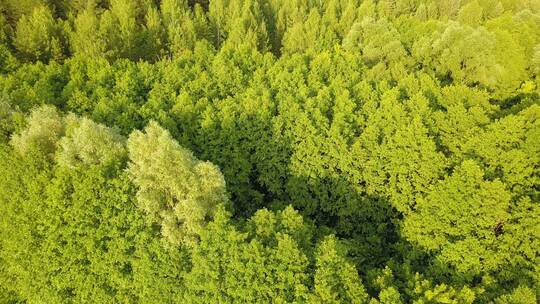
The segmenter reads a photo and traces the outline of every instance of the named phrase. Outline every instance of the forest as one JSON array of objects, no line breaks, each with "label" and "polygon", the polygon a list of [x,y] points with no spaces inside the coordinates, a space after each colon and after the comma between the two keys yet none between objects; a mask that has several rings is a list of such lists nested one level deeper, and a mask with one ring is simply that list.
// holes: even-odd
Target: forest
[{"label": "forest", "polygon": [[537,304],[540,297],[540,0],[0,0],[0,303],[52,304],[57,303],[328,303],[404,304],[453,303]]}]

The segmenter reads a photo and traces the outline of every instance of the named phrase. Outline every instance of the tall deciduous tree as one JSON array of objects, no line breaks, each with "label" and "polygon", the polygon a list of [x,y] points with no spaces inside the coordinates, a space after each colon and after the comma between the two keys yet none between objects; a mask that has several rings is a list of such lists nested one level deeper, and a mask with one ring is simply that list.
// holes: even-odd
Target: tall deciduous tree
[{"label": "tall deciduous tree", "polygon": [[227,202],[227,197],[224,179],[219,169],[213,163],[200,161],[194,157],[191,152],[183,148],[171,137],[169,133],[154,122],[152,122],[145,128],[144,132],[136,131],[130,135],[128,142],[130,165],[129,170],[135,183],[139,188],[137,198],[139,206],[161,225],[163,236],[174,245],[187,244],[193,244],[197,239],[198,235],[206,224],[213,216],[215,209],[218,204]]}]

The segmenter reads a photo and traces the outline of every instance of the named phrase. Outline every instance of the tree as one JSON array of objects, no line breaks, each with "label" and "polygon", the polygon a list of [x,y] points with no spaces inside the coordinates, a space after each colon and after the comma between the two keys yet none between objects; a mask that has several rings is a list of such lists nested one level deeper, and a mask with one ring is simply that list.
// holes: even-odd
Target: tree
[{"label": "tree", "polygon": [[466,303],[471,304],[478,300],[476,290],[463,285],[452,286],[444,283],[436,284],[420,273],[412,270],[410,264],[406,263],[398,264],[391,261],[383,268],[375,270],[368,274],[379,292],[377,300],[373,299],[371,303],[376,304],[381,303],[385,304],[398,303],[453,303],[451,304]]},{"label": "tree", "polygon": [[31,15],[24,15],[17,23],[15,35],[13,42],[18,51],[20,51],[24,58],[30,61],[36,61],[38,60],[46,62],[50,60],[62,60],[66,52],[66,40],[64,26],[62,22],[54,19],[52,13],[48,7],[44,6],[35,7]]},{"label": "tree", "polygon": [[489,96],[488,92],[475,90],[463,85],[454,85],[445,87],[440,91],[441,95],[438,99],[438,107],[441,108],[433,113],[434,127],[437,131],[437,137],[444,150],[448,155],[451,162],[458,163],[462,162],[469,149],[475,144],[471,143],[478,134],[482,134],[484,128],[491,122],[491,118],[496,112],[498,108],[489,102]]},{"label": "tree", "polygon": [[540,164],[540,145],[538,140],[540,137],[540,107],[537,105],[533,105],[515,115],[509,115],[491,124],[482,132],[477,133],[475,137],[471,138],[469,150],[475,154],[483,165],[487,176],[491,178],[498,178],[502,180],[512,192],[514,196],[527,195],[534,195],[540,184],[540,177],[536,169]]},{"label": "tree", "polygon": [[284,34],[282,44],[283,42],[282,52],[285,54],[289,54],[297,52],[305,52],[309,50],[313,52],[316,52],[331,48],[339,43],[338,36],[334,30],[322,22],[320,14],[317,9],[312,8],[307,16],[305,20],[294,23]]},{"label": "tree", "polygon": [[345,259],[343,253],[339,252],[339,245],[334,237],[328,237],[321,242],[317,247],[316,260],[316,270],[314,276],[314,296],[309,300],[313,303],[366,303],[368,297],[356,271],[355,267]]},{"label": "tree", "polygon": [[[365,303],[368,298],[355,268],[345,257],[337,240],[333,237],[325,238],[315,252],[311,239],[312,231],[299,214],[290,207],[286,207],[283,211],[273,212],[264,209],[257,211],[249,221],[245,232],[236,229],[230,222],[230,215],[225,212],[223,208],[218,209],[214,221],[209,224],[201,235],[201,243],[193,249],[193,267],[186,277],[187,292],[184,299],[187,302],[201,303],[214,302],[228,303],[243,302],[259,303],[271,301],[282,302],[335,303],[349,302],[354,303]],[[314,253],[314,261],[309,257]],[[315,268],[314,274],[309,270]]]},{"label": "tree", "polygon": [[535,302],[539,288],[540,114],[540,8],[538,0],[327,0],[0,0],[0,127],[0,302],[194,303],[198,302],[397,303],[488,303]]},{"label": "tree", "polygon": [[100,21],[98,13],[95,7],[89,6],[78,14],[77,15],[74,21],[74,30],[71,32],[70,41],[71,48],[74,55],[79,55],[82,57],[94,57],[106,55],[107,48],[106,41],[100,32]]},{"label": "tree", "polygon": [[436,32],[431,39],[422,41],[417,44],[413,47],[421,63],[434,71],[437,76],[443,80],[471,86],[479,85],[485,88],[494,89],[501,79],[503,68],[497,60],[495,51],[497,43],[494,34],[489,32],[483,28],[474,28],[453,22],[450,22],[446,27],[442,33]]},{"label": "tree", "polygon": [[20,112],[15,109],[6,101],[0,100],[0,143],[7,143],[15,131],[20,128],[20,124],[24,121],[24,115]]},{"label": "tree", "polygon": [[166,34],[164,26],[160,15],[158,9],[150,6],[147,10],[145,17],[145,24],[142,30],[144,32],[140,35],[142,36],[139,56],[153,62],[154,61],[158,60],[161,56],[165,54],[166,40]]},{"label": "tree", "polygon": [[228,201],[225,186],[225,181],[219,169],[210,162],[202,162],[195,158],[191,152],[183,148],[171,137],[169,133],[154,122],[146,127],[144,132],[136,131],[129,136],[128,145],[130,162],[129,171],[138,188],[137,199],[139,207],[161,225],[163,237],[174,245],[187,244],[193,245],[202,229],[212,217],[217,205]]},{"label": "tree", "polygon": [[14,70],[18,64],[17,60],[13,54],[11,49],[12,31],[11,26],[7,22],[3,15],[0,14],[0,73],[5,73]]},{"label": "tree", "polygon": [[112,59],[123,58],[138,59],[141,42],[141,35],[142,31],[137,19],[141,14],[141,10],[137,1],[133,0],[124,1],[116,0],[112,0],[110,8],[101,15],[99,28],[100,34],[105,39],[106,43],[107,56]]},{"label": "tree", "polygon": [[439,182],[423,197],[418,198],[416,210],[405,218],[404,227],[404,235],[412,242],[433,253],[439,261],[456,269],[460,274],[470,278],[488,271],[498,270],[505,262],[510,252],[500,252],[502,228],[509,217],[509,209],[511,202],[511,195],[501,181],[497,180],[493,181],[485,180],[483,171],[474,161],[466,160],[457,168],[452,175]]},{"label": "tree", "polygon": [[348,50],[360,52],[366,65],[372,68],[374,79],[378,79],[385,74],[396,79],[402,78],[405,73],[405,68],[409,63],[409,59],[406,51],[400,40],[400,35],[394,27],[386,19],[376,20],[369,18],[365,18],[360,22],[354,24],[343,40],[343,47]]},{"label": "tree", "polygon": [[519,286],[519,287],[515,289],[512,293],[501,296],[495,300],[495,303],[500,304],[508,304],[513,303],[518,304],[533,303],[537,302],[537,297],[533,290],[523,286]]},{"label": "tree", "polygon": [[367,114],[367,126],[352,147],[352,153],[358,161],[365,182],[366,192],[371,195],[382,195],[388,197],[393,206],[399,211],[406,214],[415,209],[415,203],[420,196],[428,191],[431,185],[441,177],[446,166],[446,160],[443,154],[438,151],[435,142],[429,135],[429,131],[421,117],[430,115],[427,100],[420,95],[413,96],[407,103],[398,101],[397,90],[391,90],[385,92],[381,99],[374,101],[374,108],[367,108],[371,110]]},{"label": "tree", "polygon": [[154,301],[178,303],[183,287],[181,276],[187,265],[186,251],[167,249],[160,237],[159,232],[136,205],[135,189],[122,167],[112,168],[94,164],[83,167],[57,166],[51,159],[37,153],[21,156],[13,151],[1,149],[2,161],[0,165],[0,180],[3,186],[0,190],[0,210],[3,215],[0,219],[0,284],[22,301],[36,303],[44,301],[48,303],[73,302],[141,302],[146,303]]},{"label": "tree", "polygon": [[44,6],[48,5],[46,0],[2,0],[2,13],[10,24],[13,25],[23,16],[32,14],[32,11],[37,7]]},{"label": "tree", "polygon": [[164,53],[166,46],[166,32],[161,15],[157,7],[150,2],[126,1],[112,1],[109,9],[103,11],[94,3],[90,3],[76,16],[74,24],[75,28],[71,35],[72,47],[75,54],[95,57],[104,56],[110,60],[122,58],[128,58],[133,60],[142,59],[154,61],[160,58]]},{"label": "tree", "polygon": [[53,156],[57,148],[58,142],[65,132],[65,128],[63,119],[54,107],[46,105],[33,110],[27,119],[27,127],[18,134],[14,135],[11,140],[11,143],[16,151],[24,155],[36,150],[50,156]]},{"label": "tree", "polygon": [[250,43],[251,48],[259,50],[261,52],[265,52],[269,50],[269,39],[264,16],[262,13],[260,1],[245,1],[241,9],[241,13],[233,22],[227,41],[227,45],[237,45],[245,43]]},{"label": "tree", "polygon": [[483,9],[476,0],[471,2],[470,2],[462,7],[459,11],[458,15],[458,19],[460,23],[472,26],[477,26],[481,24],[483,20]]},{"label": "tree", "polygon": [[61,165],[73,168],[79,165],[98,165],[105,166],[112,165],[116,162],[122,163],[127,156],[125,144],[125,139],[114,130],[106,127],[104,125],[98,124],[86,118],[79,118],[74,115],[71,115],[66,118],[66,128],[65,135],[59,142],[59,150],[57,154],[58,162]]},{"label": "tree", "polygon": [[[290,226],[287,217],[292,214],[294,221],[300,216],[291,209],[284,211],[276,216],[270,212],[264,210],[258,211],[252,220],[251,238],[245,233],[238,231],[230,222],[230,215],[220,208],[216,212],[215,220],[208,225],[201,235],[201,242],[194,250],[192,259],[193,267],[186,277],[186,286],[189,288],[184,301],[196,303],[219,302],[229,303],[234,302],[250,302],[255,303],[268,301],[289,302],[304,298],[307,290],[308,277],[306,271],[308,260],[297,242],[296,234],[304,229],[303,224]],[[303,233],[299,236],[306,237]]]},{"label": "tree", "polygon": [[161,11],[163,22],[167,32],[167,37],[169,45],[168,47],[171,54],[177,54],[182,51],[193,49],[200,34],[196,27],[191,15],[186,1],[174,0],[166,0],[161,2]]},{"label": "tree", "polygon": [[0,181],[3,185],[0,189],[0,211],[2,215],[0,219],[0,286],[0,294],[6,292],[8,297],[20,301],[28,300],[53,302],[57,299],[50,297],[50,282],[46,274],[45,260],[38,255],[41,251],[41,241],[47,233],[43,228],[43,215],[48,214],[46,206],[46,186],[51,180],[52,176],[51,171],[50,158],[42,153],[30,151],[23,156],[6,145],[0,144],[1,159],[0,166]]}]

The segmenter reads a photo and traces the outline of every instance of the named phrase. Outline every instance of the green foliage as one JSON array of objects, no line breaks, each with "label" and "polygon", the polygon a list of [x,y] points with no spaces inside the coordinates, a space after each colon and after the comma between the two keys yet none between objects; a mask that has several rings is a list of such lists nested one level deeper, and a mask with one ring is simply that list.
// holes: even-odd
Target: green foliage
[{"label": "green foliage", "polygon": [[339,303],[343,302],[350,303],[365,303],[367,299],[367,295],[356,271],[355,267],[344,258],[342,253],[339,252],[339,248],[335,238],[330,237],[322,241],[317,249],[316,258],[316,270],[314,276],[314,296],[309,300],[314,303]]},{"label": "green foliage", "polygon": [[193,256],[193,267],[191,271],[186,277],[186,284],[191,292],[187,293],[185,301],[196,303],[219,302],[262,302],[271,300],[281,302],[290,302],[305,295],[307,288],[308,277],[305,271],[308,266],[308,259],[299,247],[296,240],[286,231],[280,232],[270,227],[255,227],[258,233],[262,232],[261,239],[256,238],[249,240],[247,234],[237,231],[230,223],[227,214],[220,208],[215,217],[215,221],[211,223],[201,236],[201,244],[194,249]]},{"label": "green foliage", "polygon": [[458,19],[460,23],[465,24],[472,26],[478,25],[482,23],[483,19],[483,9],[477,1],[472,1],[462,7],[459,11],[457,20]]},{"label": "green foliage", "polygon": [[218,204],[227,202],[227,198],[224,179],[219,169],[209,162],[203,162],[196,159],[190,151],[184,149],[172,138],[168,132],[155,123],[151,123],[145,129],[144,133],[137,131],[130,135],[128,142],[130,165],[129,171],[135,184],[140,188],[136,195],[139,206],[161,225],[163,237],[174,245],[187,244],[193,244],[206,223],[212,216]]},{"label": "green foliage", "polygon": [[50,10],[44,6],[34,8],[31,15],[25,15],[17,22],[16,31],[13,42],[18,51],[22,54],[23,58],[27,60],[34,61],[38,60],[46,62],[50,60],[59,60],[63,58],[65,53],[66,41],[64,25],[62,21],[55,20]]},{"label": "green foliage", "polygon": [[[361,164],[368,193],[388,195],[394,207],[405,214],[409,213],[418,197],[423,193],[442,176],[446,161],[443,155],[437,151],[435,142],[429,137],[429,132],[422,120],[423,111],[429,111],[426,99],[418,95],[410,99],[405,106],[397,100],[397,91],[388,91],[383,95],[377,108],[373,109],[369,114],[366,128],[353,147]],[[406,106],[414,107],[407,110]]]},{"label": "green foliage", "polygon": [[74,21],[74,29],[71,34],[70,41],[70,45],[73,53],[80,56],[89,57],[103,55],[106,50],[106,42],[99,32],[99,20],[94,7],[91,6],[78,14]]},{"label": "green foliage", "polygon": [[[221,208],[217,211],[215,219],[201,235],[201,243],[193,251],[193,267],[186,277],[186,285],[189,290],[184,301],[195,303],[218,302],[223,303],[243,302],[260,303],[271,301],[282,303],[298,302],[319,303],[365,303],[367,296],[354,266],[346,261],[335,238],[330,237],[322,241],[315,251],[310,247],[311,229],[304,224],[301,217],[292,208],[288,207],[281,212],[273,213],[263,209],[257,212],[251,219],[246,232],[239,231],[230,224],[230,216]],[[311,266],[315,269],[314,274],[310,273]]]},{"label": "green foliage", "polygon": [[[182,284],[178,270],[187,267],[184,251],[169,251],[164,245],[152,223],[136,206],[136,190],[123,166],[127,155],[123,139],[112,130],[84,118],[79,118],[72,115],[63,119],[52,107],[48,106],[35,110],[29,118],[27,128],[13,138],[13,146],[23,154],[3,147],[2,180],[5,187],[0,193],[2,218],[0,245],[2,251],[0,259],[6,264],[2,269],[2,280],[11,278],[11,282],[2,285],[20,298],[30,302],[60,303],[65,301],[82,302],[98,301],[102,302],[133,301],[140,302],[171,301],[179,298]],[[49,156],[57,146],[57,165]],[[38,124],[45,127],[36,134]],[[24,266],[17,261],[22,257],[25,261]],[[65,129],[65,136],[61,137],[60,131]],[[65,120],[65,126],[59,126]]]},{"label": "green foliage", "polygon": [[477,274],[484,270],[498,269],[507,257],[498,250],[501,242],[498,238],[501,233],[502,227],[509,217],[508,210],[510,206],[511,195],[505,188],[504,184],[498,180],[488,181],[484,179],[484,174],[479,166],[473,161],[466,160],[451,175],[436,185],[425,197],[418,200],[415,212],[406,218],[404,224],[404,232],[410,240],[431,251],[436,252],[438,259],[445,264],[457,268],[458,272]]},{"label": "green foliage", "polygon": [[330,0],[326,1],[246,0],[20,0],[0,0],[0,229],[0,302],[14,303],[246,303],[536,303],[540,288],[540,106],[540,6],[538,1],[490,0]]},{"label": "green foliage", "polygon": [[18,62],[17,58],[13,54],[11,48],[11,44],[12,28],[7,22],[3,15],[0,14],[0,73],[4,73],[9,72],[13,70],[18,66]]},{"label": "green foliage", "polygon": [[437,33],[433,39],[427,42],[431,45],[431,49],[424,55],[423,64],[430,65],[437,74],[442,78],[449,77],[452,81],[469,85],[481,85],[487,88],[491,88],[495,86],[500,76],[502,67],[498,63],[494,54],[496,45],[496,41],[494,35],[482,28],[474,28],[456,23],[450,23],[442,33]]},{"label": "green foliage", "polygon": [[500,304],[513,303],[517,304],[526,303],[533,303],[537,302],[536,294],[530,289],[529,288],[520,286],[520,287],[516,288],[511,294],[505,295],[502,296],[497,299],[496,299],[495,303]]},{"label": "green foliage", "polygon": [[540,183],[540,177],[536,169],[540,163],[539,153],[540,149],[539,139],[540,133],[540,106],[534,105],[517,114],[505,117],[490,125],[485,132],[479,133],[480,136],[471,140],[471,150],[480,157],[485,165],[486,174],[493,178],[500,178],[515,195],[525,195],[533,193]]},{"label": "green foliage", "polygon": [[358,51],[362,54],[363,59],[367,66],[371,68],[374,74],[374,79],[377,79],[383,75],[386,74],[396,79],[402,78],[405,74],[405,67],[410,64],[410,58],[407,57],[407,52],[400,40],[399,34],[392,24],[383,19],[377,20],[367,18],[358,23],[354,24],[347,35],[343,40],[344,47],[349,50]]},{"label": "green foliage", "polygon": [[99,165],[104,166],[110,165],[115,162],[120,162],[127,157],[127,153],[125,145],[125,139],[115,131],[94,122],[86,118],[78,118],[73,115],[66,118],[66,134],[59,142],[59,151],[57,155],[57,161],[59,165],[73,168],[77,166]]},{"label": "green foliage", "polygon": [[13,108],[7,101],[0,100],[0,142],[7,143],[12,135],[24,120],[24,116],[19,112],[13,109]]},{"label": "green foliage", "polygon": [[14,146],[15,150],[24,155],[30,153],[35,150],[51,155],[55,153],[60,137],[65,133],[65,128],[63,119],[54,107],[46,105],[32,111],[32,112],[27,119],[27,127],[19,134],[14,135],[11,140],[12,145]]}]

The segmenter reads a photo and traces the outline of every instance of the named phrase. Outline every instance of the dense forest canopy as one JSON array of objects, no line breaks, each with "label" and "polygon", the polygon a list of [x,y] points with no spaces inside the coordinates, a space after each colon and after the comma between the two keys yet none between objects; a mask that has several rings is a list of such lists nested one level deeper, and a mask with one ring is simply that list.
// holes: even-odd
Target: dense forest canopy
[{"label": "dense forest canopy", "polygon": [[536,304],[540,296],[540,0],[10,0],[0,0],[0,303],[467,303]]}]

